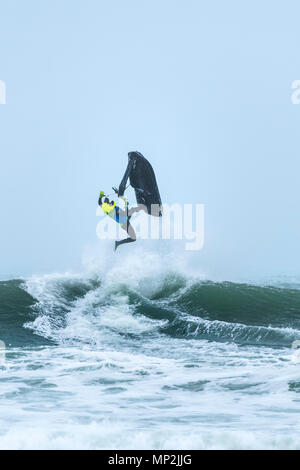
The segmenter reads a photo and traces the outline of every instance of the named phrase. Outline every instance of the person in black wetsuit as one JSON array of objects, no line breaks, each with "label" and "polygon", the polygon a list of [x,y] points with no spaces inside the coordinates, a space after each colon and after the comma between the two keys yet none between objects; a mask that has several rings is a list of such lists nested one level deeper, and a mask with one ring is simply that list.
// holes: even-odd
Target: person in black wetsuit
[{"label": "person in black wetsuit", "polygon": [[[126,210],[122,210],[119,206],[116,205],[115,201],[109,201],[109,197],[105,197],[105,192],[101,191],[99,196],[98,205],[102,208],[103,212],[112,218],[116,222],[120,224],[121,228],[125,230],[129,236],[128,238],[119,241],[115,241],[115,251],[120,245],[124,244],[131,243],[136,241],[136,234],[130,222],[131,216],[136,212],[137,212],[143,209],[139,207],[128,208],[129,203],[126,197],[121,196],[125,203]],[[117,193],[117,189],[113,188],[116,193]]]}]

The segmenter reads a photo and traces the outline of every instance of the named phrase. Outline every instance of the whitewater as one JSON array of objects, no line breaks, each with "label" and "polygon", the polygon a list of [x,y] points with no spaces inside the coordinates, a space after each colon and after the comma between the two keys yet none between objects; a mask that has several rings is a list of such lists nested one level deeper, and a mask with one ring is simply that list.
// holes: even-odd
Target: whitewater
[{"label": "whitewater", "polygon": [[0,340],[6,344],[5,361],[0,362],[0,449],[300,449],[299,425],[300,411],[300,357],[292,346],[300,337],[300,284],[295,282],[244,283],[208,280],[203,273],[191,270],[181,258],[173,253],[149,252],[135,247],[112,256],[109,249],[86,255],[81,273],[38,275],[27,278],[0,282]]}]

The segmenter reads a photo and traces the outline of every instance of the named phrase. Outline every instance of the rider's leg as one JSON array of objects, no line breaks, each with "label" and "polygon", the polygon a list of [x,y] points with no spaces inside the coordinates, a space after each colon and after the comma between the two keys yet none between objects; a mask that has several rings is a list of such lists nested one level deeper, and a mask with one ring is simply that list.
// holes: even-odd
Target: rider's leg
[{"label": "rider's leg", "polygon": [[131,243],[136,241],[136,234],[132,226],[128,220],[127,228],[126,226],[122,227],[123,228],[126,230],[129,236],[128,238],[118,241],[115,242],[115,249],[119,246],[124,244]]},{"label": "rider's leg", "polygon": [[137,207],[133,207],[128,210],[128,216],[130,217],[135,213],[143,210],[143,211],[147,213],[147,209],[146,208],[143,204],[139,204]]}]

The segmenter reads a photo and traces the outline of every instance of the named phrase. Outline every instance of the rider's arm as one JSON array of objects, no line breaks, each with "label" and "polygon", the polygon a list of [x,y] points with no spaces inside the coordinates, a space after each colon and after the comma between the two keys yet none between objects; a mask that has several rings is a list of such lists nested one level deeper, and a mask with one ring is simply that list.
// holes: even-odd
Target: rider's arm
[{"label": "rider's arm", "polygon": [[124,202],[126,207],[127,205],[128,207],[129,203],[128,199],[124,196],[120,196],[120,197]]},{"label": "rider's arm", "polygon": [[[123,199],[124,202],[126,207],[130,204],[129,203],[128,199],[123,195],[118,196],[122,199]],[[112,187],[112,188],[117,195],[118,193],[118,189],[116,187]]]},{"label": "rider's arm", "polygon": [[105,195],[103,191],[101,191],[100,194],[98,201],[98,205],[101,206],[102,206],[102,199]]}]

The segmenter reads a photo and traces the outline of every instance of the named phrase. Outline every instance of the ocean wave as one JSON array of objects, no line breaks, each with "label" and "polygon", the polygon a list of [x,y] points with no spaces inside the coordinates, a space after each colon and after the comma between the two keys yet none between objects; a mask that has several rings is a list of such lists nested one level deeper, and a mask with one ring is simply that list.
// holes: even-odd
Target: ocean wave
[{"label": "ocean wave", "polygon": [[239,344],[252,344],[279,347],[290,346],[293,341],[300,338],[300,291],[294,288],[270,286],[262,286],[228,282],[214,282],[189,276],[184,270],[161,262],[160,256],[151,254],[141,260],[138,256],[128,263],[101,266],[100,271],[82,275],[76,274],[57,274],[32,277],[26,280],[0,282],[0,305],[2,338],[13,344],[26,344],[39,339],[56,343],[80,341],[87,343],[100,344],[112,335],[121,338],[130,335],[137,337],[151,334],[164,335],[180,338],[232,342]]}]

